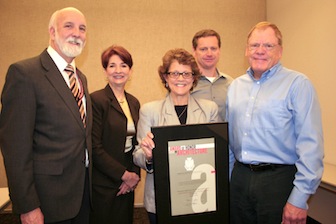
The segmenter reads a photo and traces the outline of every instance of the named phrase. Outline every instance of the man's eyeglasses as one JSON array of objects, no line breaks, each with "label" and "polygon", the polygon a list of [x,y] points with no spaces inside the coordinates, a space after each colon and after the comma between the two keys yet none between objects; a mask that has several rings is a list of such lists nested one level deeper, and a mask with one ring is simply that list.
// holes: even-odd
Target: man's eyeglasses
[{"label": "man's eyeglasses", "polygon": [[272,44],[264,43],[266,44],[253,43],[255,44],[250,44],[249,43],[248,48],[250,51],[254,51],[260,48],[261,45],[262,47],[262,48],[268,51],[270,51],[274,49],[274,47],[278,45],[279,44]]},{"label": "man's eyeglasses", "polygon": [[174,71],[176,72],[167,72],[167,73],[170,77],[174,79],[178,79],[180,75],[185,79],[189,79],[193,76],[193,72],[180,72]]}]

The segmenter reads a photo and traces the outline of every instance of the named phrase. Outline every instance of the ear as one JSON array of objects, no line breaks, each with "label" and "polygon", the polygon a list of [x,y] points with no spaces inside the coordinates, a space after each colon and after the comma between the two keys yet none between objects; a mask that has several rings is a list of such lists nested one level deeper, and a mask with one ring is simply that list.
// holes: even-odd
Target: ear
[{"label": "ear", "polygon": [[54,40],[55,38],[55,28],[54,27],[50,27],[49,30],[50,39]]},{"label": "ear", "polygon": [[196,49],[192,47],[193,51],[193,53],[192,51],[194,58],[196,55]]},{"label": "ear", "polygon": [[246,47],[245,52],[245,57],[249,56],[248,55],[248,47]]},{"label": "ear", "polygon": [[168,81],[168,77],[166,74],[164,75],[163,76],[165,80],[167,84],[168,83],[167,79]]},{"label": "ear", "polygon": [[279,54],[279,58],[283,57],[282,56],[283,48],[284,47],[280,46]]},{"label": "ear", "polygon": [[107,69],[105,69],[102,67],[103,72],[102,73],[104,76],[106,81],[108,82],[108,76]]},{"label": "ear", "polygon": [[129,74],[128,81],[132,79],[133,71],[133,69],[130,69]]}]

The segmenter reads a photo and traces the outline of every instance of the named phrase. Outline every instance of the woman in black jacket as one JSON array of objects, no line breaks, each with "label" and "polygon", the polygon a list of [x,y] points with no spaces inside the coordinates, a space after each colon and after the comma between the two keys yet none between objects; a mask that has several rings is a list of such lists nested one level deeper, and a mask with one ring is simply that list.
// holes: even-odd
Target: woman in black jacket
[{"label": "woman in black jacket", "polygon": [[101,54],[102,64],[104,68],[108,82],[105,88],[97,91],[91,94],[93,109],[93,127],[92,131],[93,151],[93,175],[92,180],[93,188],[92,193],[93,209],[90,220],[92,224],[116,223],[121,224],[132,224],[133,218],[134,190],[140,180],[139,175],[139,168],[134,165],[132,159],[132,153],[136,144],[136,127],[139,117],[140,102],[135,97],[125,91],[125,85],[131,76],[133,63],[131,55],[127,50],[120,46],[111,46]]}]

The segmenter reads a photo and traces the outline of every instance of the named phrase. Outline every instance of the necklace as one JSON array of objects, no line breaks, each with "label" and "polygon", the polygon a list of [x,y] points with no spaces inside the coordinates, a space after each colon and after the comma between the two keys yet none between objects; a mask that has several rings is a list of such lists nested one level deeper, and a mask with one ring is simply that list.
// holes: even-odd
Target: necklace
[{"label": "necklace", "polygon": [[120,99],[122,100],[117,99],[120,104],[123,104],[125,101],[125,99]]},{"label": "necklace", "polygon": [[187,108],[187,105],[185,105],[184,108],[180,114],[178,114],[178,118],[180,119],[182,115],[186,112]]},{"label": "necklace", "polygon": [[120,98],[116,97],[118,102],[120,103],[118,104],[123,104],[126,100],[125,95],[122,95]]}]

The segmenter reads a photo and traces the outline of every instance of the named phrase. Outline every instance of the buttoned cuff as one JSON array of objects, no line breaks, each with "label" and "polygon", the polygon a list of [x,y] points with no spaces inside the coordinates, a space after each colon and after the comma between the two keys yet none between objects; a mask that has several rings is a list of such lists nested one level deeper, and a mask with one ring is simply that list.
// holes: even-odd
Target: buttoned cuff
[{"label": "buttoned cuff", "polygon": [[298,187],[294,187],[288,199],[288,202],[293,205],[300,208],[308,210],[308,206],[307,202],[310,196],[310,194],[306,194],[301,192],[296,188]]}]

